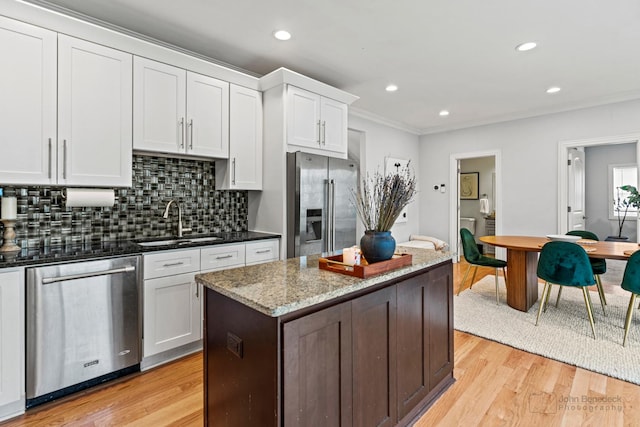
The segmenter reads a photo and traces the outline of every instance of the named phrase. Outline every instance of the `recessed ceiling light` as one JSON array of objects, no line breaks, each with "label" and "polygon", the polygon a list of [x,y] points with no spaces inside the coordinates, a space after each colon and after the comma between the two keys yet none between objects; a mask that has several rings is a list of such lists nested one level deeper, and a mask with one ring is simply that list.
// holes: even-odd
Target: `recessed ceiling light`
[{"label": "recessed ceiling light", "polygon": [[516,50],[521,52],[528,51],[534,49],[537,45],[537,43],[533,42],[525,42],[516,46]]},{"label": "recessed ceiling light", "polygon": [[555,87],[551,87],[546,90],[546,93],[551,94],[553,94],[558,92],[562,89],[560,87],[554,86]]},{"label": "recessed ceiling light", "polygon": [[439,115],[445,117],[443,116],[448,116],[450,114],[449,111],[445,110],[441,110],[439,113]]},{"label": "recessed ceiling light", "polygon": [[384,89],[389,92],[394,92],[398,90],[398,86],[393,84],[390,84]]},{"label": "recessed ceiling light", "polygon": [[284,30],[275,30],[273,34],[276,39],[284,41],[288,40],[291,38],[291,34],[288,31]]}]

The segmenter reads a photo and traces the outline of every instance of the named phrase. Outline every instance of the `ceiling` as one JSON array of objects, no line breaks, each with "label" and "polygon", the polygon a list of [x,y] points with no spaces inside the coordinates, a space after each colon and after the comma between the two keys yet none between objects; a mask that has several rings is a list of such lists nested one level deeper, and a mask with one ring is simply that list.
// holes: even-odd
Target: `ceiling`
[{"label": "ceiling", "polygon": [[[632,99],[640,98],[640,2],[633,0],[540,0],[536,1],[482,0],[145,0],[49,0],[54,4],[233,65],[257,75],[263,75],[283,66],[361,97],[352,106],[355,112],[381,119],[418,134],[430,133]],[[293,36],[288,42],[279,41],[272,37],[274,29],[287,29]],[[514,46],[527,41],[536,41],[539,47],[527,52],[517,52]],[[391,82],[400,88],[395,92],[386,92],[385,88]],[[551,86],[559,86],[561,91],[551,95],[545,92]],[[443,109],[451,112],[446,118],[438,115]]]}]

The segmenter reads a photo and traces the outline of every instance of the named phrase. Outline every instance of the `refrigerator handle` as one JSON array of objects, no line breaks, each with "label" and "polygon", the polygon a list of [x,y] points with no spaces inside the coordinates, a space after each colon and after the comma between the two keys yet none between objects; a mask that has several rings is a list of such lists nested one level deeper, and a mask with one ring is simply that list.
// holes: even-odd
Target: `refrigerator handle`
[{"label": "refrigerator handle", "polygon": [[330,206],[329,213],[329,221],[330,225],[329,230],[329,250],[332,251],[336,250],[335,245],[335,182],[332,178],[329,182],[329,194],[330,192],[329,199]]},{"label": "refrigerator handle", "polygon": [[325,190],[325,201],[324,222],[325,222],[324,227],[323,246],[322,251],[331,251],[330,233],[331,227],[331,196],[330,181],[326,178],[324,192]]}]

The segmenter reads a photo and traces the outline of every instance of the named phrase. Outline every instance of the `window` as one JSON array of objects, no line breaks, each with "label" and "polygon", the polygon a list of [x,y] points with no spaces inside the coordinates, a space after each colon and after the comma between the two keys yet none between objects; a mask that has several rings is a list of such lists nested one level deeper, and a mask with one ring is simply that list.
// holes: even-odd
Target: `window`
[{"label": "window", "polygon": [[[619,187],[626,185],[638,186],[637,181],[638,170],[636,164],[615,164],[609,166],[609,219],[617,219],[618,215],[624,215],[624,208],[621,203],[626,199],[629,193],[620,189]],[[627,212],[627,217],[637,217],[638,213],[637,209],[630,206]],[[620,206],[621,212],[615,207]]]}]

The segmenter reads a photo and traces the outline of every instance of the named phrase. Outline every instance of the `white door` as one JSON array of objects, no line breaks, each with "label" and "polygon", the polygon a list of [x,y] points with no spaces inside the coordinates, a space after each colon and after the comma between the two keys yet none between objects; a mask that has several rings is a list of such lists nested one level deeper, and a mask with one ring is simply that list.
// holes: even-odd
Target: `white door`
[{"label": "white door", "polygon": [[219,158],[229,158],[229,83],[195,73],[187,72],[187,134],[186,153],[195,155]]},{"label": "white door", "polygon": [[187,273],[179,275],[163,277],[144,281],[144,342],[143,356],[146,357],[196,341],[200,339],[202,329],[200,297],[201,293],[195,280],[195,273]]},{"label": "white door", "polygon": [[58,184],[93,186],[131,186],[132,168],[132,55],[60,34],[58,41]]},{"label": "white door", "polygon": [[347,149],[347,119],[348,113],[346,104],[326,98],[322,97],[321,102],[320,114],[321,118],[321,136],[322,148],[328,150],[341,153],[346,155]]},{"label": "white door", "polygon": [[231,84],[230,103],[230,157],[231,171],[230,188],[248,190],[262,190],[262,153],[263,149],[262,132],[263,125],[262,120],[262,96],[260,92]]},{"label": "white door", "polygon": [[133,112],[134,119],[133,140],[134,149],[171,153],[185,153],[186,87],[186,70],[138,57],[134,57],[134,77]]},{"label": "white door", "polygon": [[57,33],[5,18],[0,16],[0,57],[4,58],[0,71],[0,140],[4,150],[0,158],[0,182],[4,184],[50,184],[55,175],[56,105],[56,63],[57,59],[56,46]]},{"label": "white door", "polygon": [[288,98],[286,115],[287,117],[287,143],[295,145],[316,148],[320,148],[321,137],[320,114],[320,96],[293,86],[289,86],[287,94]]},{"label": "white door", "polygon": [[585,152],[579,149],[570,149],[568,159],[568,205],[567,210],[568,230],[585,230]]}]

